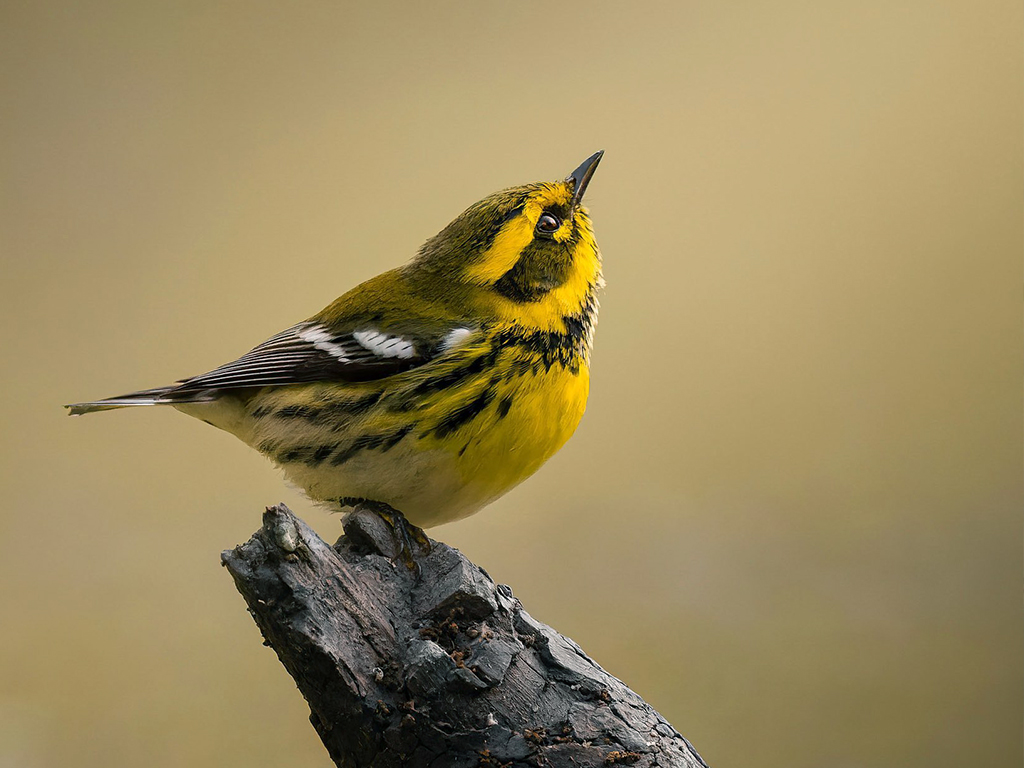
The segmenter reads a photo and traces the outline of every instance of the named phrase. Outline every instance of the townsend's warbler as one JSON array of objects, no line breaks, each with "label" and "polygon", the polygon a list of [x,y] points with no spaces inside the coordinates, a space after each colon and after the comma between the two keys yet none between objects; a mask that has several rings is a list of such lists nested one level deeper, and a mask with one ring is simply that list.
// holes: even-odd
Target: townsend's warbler
[{"label": "townsend's warbler", "polygon": [[534,183],[497,192],[472,206],[426,243],[410,263],[366,281],[308,319],[283,331],[231,363],[169,386],[68,406],[72,415],[127,406],[168,405],[229,432],[271,458],[313,500],[344,507],[365,499],[398,509],[416,526],[427,527],[469,516],[531,475],[567,441],[583,416],[589,387],[589,361],[602,281],[599,251],[581,198],[603,153],[598,151],[563,181]]}]

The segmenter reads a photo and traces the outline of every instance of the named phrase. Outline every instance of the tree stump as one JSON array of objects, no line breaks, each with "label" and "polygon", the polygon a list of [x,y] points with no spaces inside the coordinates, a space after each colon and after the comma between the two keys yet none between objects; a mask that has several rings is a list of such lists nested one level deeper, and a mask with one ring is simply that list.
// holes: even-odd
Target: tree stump
[{"label": "tree stump", "polygon": [[484,766],[578,768],[618,765],[707,768],[686,739],[640,697],[590,659],[574,642],[529,616],[506,585],[496,585],[485,572],[454,549],[435,541],[429,554],[416,554],[416,571],[394,560],[397,546],[387,525],[374,513],[357,511],[345,519],[345,534],[332,548],[282,504],[266,510],[262,528],[246,543],[221,555],[267,643],[273,648],[310,706],[312,723],[336,765],[348,768],[424,767],[465,768]]}]

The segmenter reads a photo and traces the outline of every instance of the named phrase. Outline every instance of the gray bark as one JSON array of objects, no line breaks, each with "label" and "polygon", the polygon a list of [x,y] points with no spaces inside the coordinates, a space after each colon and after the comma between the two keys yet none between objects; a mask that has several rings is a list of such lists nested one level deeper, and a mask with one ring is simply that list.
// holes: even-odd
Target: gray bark
[{"label": "gray bark", "polygon": [[263,527],[248,541],[221,556],[255,621],[308,702],[313,725],[336,765],[348,768],[404,766],[458,767],[483,766],[577,768],[616,765],[706,768],[705,763],[681,735],[635,693],[592,661],[574,642],[527,614],[507,586],[497,584],[456,550],[435,541],[429,554],[417,553],[415,572],[395,560],[395,542],[387,525],[371,512],[357,512],[345,519],[345,535],[332,548],[283,505],[266,510]]}]

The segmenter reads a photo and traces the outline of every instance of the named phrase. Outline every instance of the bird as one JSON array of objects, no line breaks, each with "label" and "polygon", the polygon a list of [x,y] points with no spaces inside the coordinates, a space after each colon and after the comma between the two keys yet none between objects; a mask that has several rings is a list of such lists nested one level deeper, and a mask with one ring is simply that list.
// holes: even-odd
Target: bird
[{"label": "bird", "polygon": [[589,390],[591,354],[603,280],[601,256],[583,196],[604,152],[595,152],[562,181],[532,183],[505,189],[479,200],[426,242],[409,262],[359,284],[313,316],[278,333],[230,363],[173,384],[115,397],[65,406],[72,415],[129,407],[169,406],[231,434],[271,459],[312,501],[340,511],[366,505],[393,524],[411,525],[417,532],[473,514],[536,472],[574,433],[584,413]]}]

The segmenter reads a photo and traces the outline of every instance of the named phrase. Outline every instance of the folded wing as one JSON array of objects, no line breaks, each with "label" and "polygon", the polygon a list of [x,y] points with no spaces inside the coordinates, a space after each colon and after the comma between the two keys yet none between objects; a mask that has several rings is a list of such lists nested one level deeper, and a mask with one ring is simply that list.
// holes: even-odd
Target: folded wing
[{"label": "folded wing", "polygon": [[225,390],[269,386],[278,386],[319,381],[365,381],[387,377],[417,367],[452,347],[447,341],[457,332],[466,333],[466,329],[453,329],[439,345],[436,339],[419,339],[368,328],[337,333],[316,322],[308,321],[291,327],[269,339],[238,359],[205,373],[166,387],[147,390],[98,401],[69,405],[71,415],[120,407],[208,401],[215,398],[218,392]]}]

